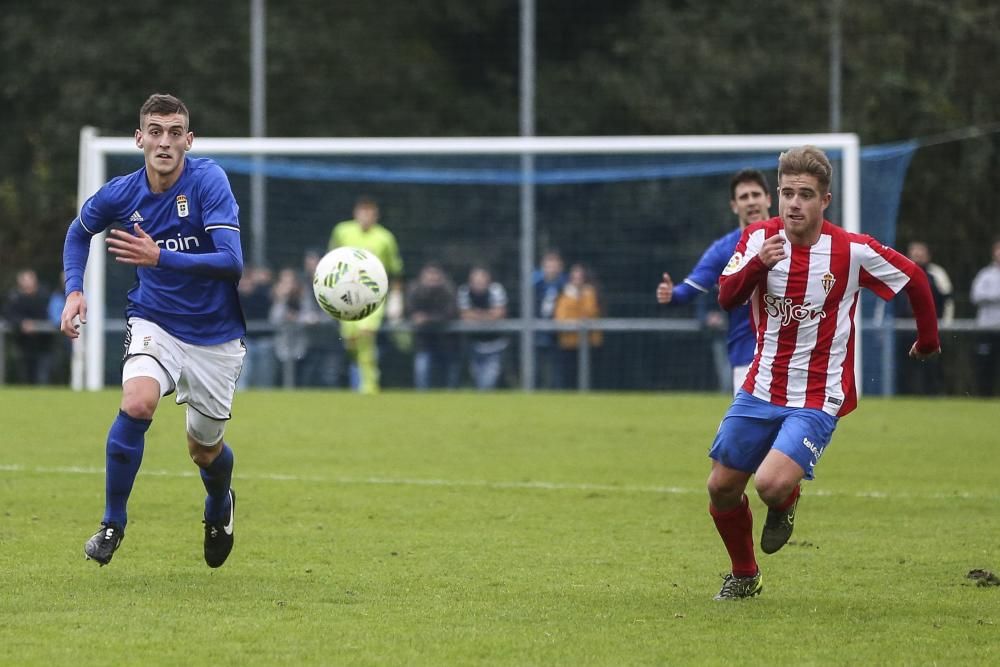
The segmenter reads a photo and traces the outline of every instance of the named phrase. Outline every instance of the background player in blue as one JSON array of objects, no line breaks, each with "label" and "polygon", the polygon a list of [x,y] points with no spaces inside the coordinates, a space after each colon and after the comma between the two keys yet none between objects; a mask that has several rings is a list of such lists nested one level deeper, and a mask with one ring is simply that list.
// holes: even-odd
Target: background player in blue
[{"label": "background player in blue", "polygon": [[[720,275],[732,256],[743,229],[751,223],[768,219],[771,202],[767,180],[762,172],[752,169],[744,169],[733,175],[730,181],[730,204],[732,212],[737,216],[739,227],[713,242],[703,254],[694,268],[681,284],[675,286],[668,273],[664,273],[656,292],[657,303],[683,305],[689,303],[701,294],[709,292],[717,287]],[[754,355],[756,335],[749,322],[749,305],[741,305],[730,311],[727,341],[729,361],[732,368],[733,392],[737,391],[742,384]]]},{"label": "background player in blue", "polygon": [[144,168],[110,181],[85,203],[79,215],[70,225],[63,250],[67,297],[60,328],[69,338],[76,338],[87,316],[83,279],[91,237],[111,227],[106,243],[116,261],[136,267],[137,281],[128,293],[127,320],[120,409],[108,433],[106,448],[106,507],[100,530],[84,545],[87,557],[106,565],[123,540],[127,523],[126,505],[142,459],[145,435],[161,398],[175,391],[177,404],[187,403],[187,444],[192,459],[198,467],[206,490],[204,556],[209,567],[221,567],[232,550],[236,495],[230,487],[234,458],[223,437],[243,359],[245,324],[236,289],[243,270],[237,205],[224,171],[212,160],[186,157],[194,139],[185,105],[172,95],[154,94],[141,106],[135,139],[145,158]]}]

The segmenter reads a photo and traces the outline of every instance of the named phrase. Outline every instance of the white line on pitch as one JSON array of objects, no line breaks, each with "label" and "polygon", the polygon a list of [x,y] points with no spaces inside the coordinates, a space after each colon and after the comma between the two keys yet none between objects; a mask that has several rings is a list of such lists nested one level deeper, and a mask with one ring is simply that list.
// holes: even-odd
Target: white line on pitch
[{"label": "white line on pitch", "polygon": [[[234,477],[245,480],[306,482],[349,485],[418,486],[452,488],[468,487],[494,489],[523,489],[664,494],[681,495],[706,493],[704,489],[669,486],[641,485],[619,485],[584,483],[567,483],[540,481],[512,481],[456,480],[425,478],[363,477],[332,477],[270,473],[252,473],[240,472]],[[840,496],[883,499],[979,499],[1000,500],[1000,495],[971,493],[964,491],[924,493],[869,491],[843,492],[824,489],[817,489],[807,492],[811,496],[831,497]],[[104,475],[105,469],[96,467],[68,466],[27,466],[16,464],[0,464],[0,472],[24,472],[38,474],[60,474]],[[185,471],[153,470],[143,469],[141,475],[172,477],[197,477],[199,473],[193,470]]]}]

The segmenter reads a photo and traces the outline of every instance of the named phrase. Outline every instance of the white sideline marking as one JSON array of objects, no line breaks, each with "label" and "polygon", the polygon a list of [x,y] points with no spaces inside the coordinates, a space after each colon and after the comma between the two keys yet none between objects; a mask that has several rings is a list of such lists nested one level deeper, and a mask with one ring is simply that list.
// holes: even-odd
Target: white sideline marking
[{"label": "white sideline marking", "polygon": [[[431,478],[349,477],[331,477],[269,473],[240,473],[234,479],[241,480],[308,482],[331,484],[354,485],[418,486],[451,488],[524,489],[563,491],[590,491],[661,494],[673,495],[706,494],[705,488],[688,488],[671,486],[617,485],[586,483],[565,483],[541,481],[519,481],[452,480]],[[1000,494],[980,494],[961,491],[925,493],[890,493],[876,490],[868,491],[844,492],[816,489],[808,492],[807,496],[888,499],[978,499],[1000,500]],[[75,466],[27,466],[16,464],[0,464],[0,472],[69,475],[105,475],[104,468]],[[155,470],[143,469],[141,475],[172,477],[196,477],[200,474],[195,470],[184,471]]]}]

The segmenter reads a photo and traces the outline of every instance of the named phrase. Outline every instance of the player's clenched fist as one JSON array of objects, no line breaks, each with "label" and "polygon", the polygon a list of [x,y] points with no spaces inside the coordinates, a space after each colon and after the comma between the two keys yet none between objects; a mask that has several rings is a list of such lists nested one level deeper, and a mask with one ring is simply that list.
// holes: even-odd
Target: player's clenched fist
[{"label": "player's clenched fist", "polygon": [[769,269],[772,268],[779,262],[787,257],[784,248],[785,239],[778,233],[764,241],[759,252],[759,256],[762,261]]},{"label": "player's clenched fist", "polygon": [[672,298],[673,288],[673,283],[668,273],[662,273],[662,281],[658,286],[656,292],[656,298],[658,303],[662,304],[666,304],[670,302]]},{"label": "player's clenched fist", "polygon": [[79,338],[80,334],[80,325],[86,323],[87,311],[87,303],[82,292],[74,291],[67,296],[61,318],[60,325],[60,329],[64,335],[71,339]]}]

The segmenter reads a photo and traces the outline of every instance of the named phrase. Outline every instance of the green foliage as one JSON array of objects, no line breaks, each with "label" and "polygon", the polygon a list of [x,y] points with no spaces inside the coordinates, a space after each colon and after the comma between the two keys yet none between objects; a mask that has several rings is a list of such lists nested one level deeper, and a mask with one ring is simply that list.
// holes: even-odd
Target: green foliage
[{"label": "green foliage", "polygon": [[[537,3],[537,133],[559,135],[817,132],[829,130],[829,37],[832,6],[843,6],[843,126],[869,145],[997,122],[1000,78],[983,75],[984,64],[1000,60],[1000,6],[980,0],[812,3],[772,0],[764,3],[633,0],[605,3],[548,0]],[[78,139],[81,126],[94,125],[107,135],[131,134],[140,102],[152,91],[173,91],[190,104],[194,131],[203,136],[245,136],[249,130],[249,4],[178,0],[169,7],[147,0],[128,4],[47,2],[7,3],[0,15],[0,102],[4,110],[4,131],[0,137],[0,285],[10,285],[14,269],[29,258],[54,284],[65,225],[75,214]],[[307,0],[293,3],[267,2],[268,133],[274,136],[421,136],[510,135],[518,133],[518,3],[508,0],[342,3]],[[994,182],[1000,160],[997,134],[918,152],[902,202],[900,241],[921,237],[930,242],[963,294],[974,270],[989,261],[982,249],[992,233],[1000,196]]]},{"label": "green foliage", "polygon": [[[979,587],[965,576],[971,569],[997,569],[996,490],[995,401],[864,401],[859,412],[844,420],[803,496],[793,541],[777,554],[761,558],[765,587],[761,598],[731,603],[712,602],[729,562],[705,508],[706,448],[728,401],[723,396],[657,395],[385,394],[375,398],[332,392],[240,393],[226,435],[235,448],[240,505],[235,552],[223,568],[210,571],[201,560],[201,485],[183,442],[184,410],[164,402],[147,437],[146,457],[131,500],[127,537],[111,565],[101,568],[82,559],[82,543],[97,526],[103,497],[103,437],[118,402],[117,392],[0,391],[5,443],[0,469],[3,528],[0,532],[0,637],[6,663],[24,665],[76,664],[95,650],[134,664],[479,664],[607,665],[612,664],[996,664],[1000,589]],[[757,532],[764,512],[756,498]]]}]

